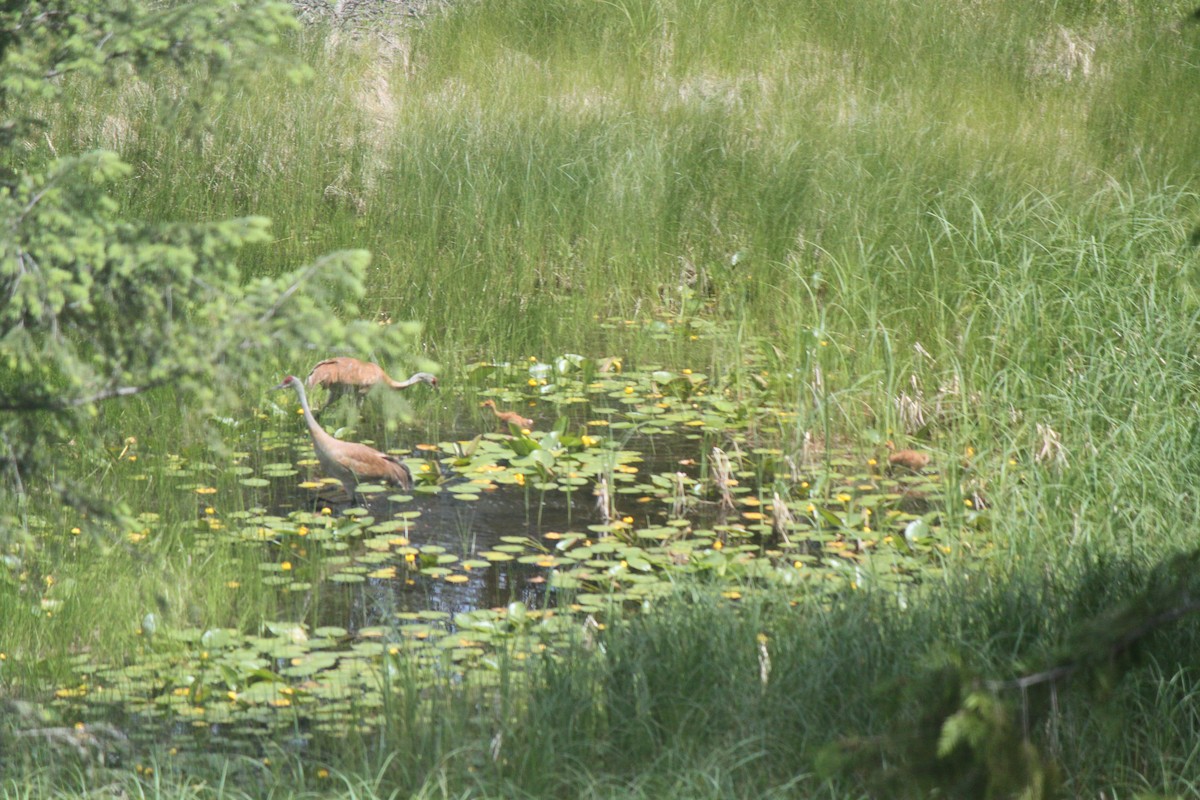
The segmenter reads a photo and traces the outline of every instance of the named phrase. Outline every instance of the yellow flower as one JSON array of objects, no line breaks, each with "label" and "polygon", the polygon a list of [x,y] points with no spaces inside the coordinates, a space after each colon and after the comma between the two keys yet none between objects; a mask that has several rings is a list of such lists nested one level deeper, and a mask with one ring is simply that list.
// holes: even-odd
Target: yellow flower
[{"label": "yellow flower", "polygon": [[207,515],[213,515],[215,514],[215,510],[213,507],[209,506],[204,509],[204,513]]},{"label": "yellow flower", "polygon": [[205,486],[203,487],[199,487],[195,489],[195,493],[203,495],[214,494],[218,491],[215,487],[209,487]]},{"label": "yellow flower", "polygon": [[531,379],[528,379],[527,383],[530,387],[534,387],[538,386],[538,380],[534,378],[529,378]]},{"label": "yellow flower", "polygon": [[685,375],[690,375],[694,372],[689,368],[685,368],[681,370],[681,373]]},{"label": "yellow flower", "polygon": [[622,522],[627,525],[632,525],[634,521],[633,516],[626,516],[622,518]]},{"label": "yellow flower", "polygon": [[321,515],[327,516],[331,515],[332,511],[329,507],[324,507],[320,510]]},{"label": "yellow flower", "polygon": [[76,535],[80,534],[82,530],[78,527],[73,527],[70,531],[71,534]]},{"label": "yellow flower", "polygon": [[524,473],[514,473],[514,481],[517,485],[524,486],[526,481]]},{"label": "yellow flower", "polygon": [[712,549],[719,550],[723,549],[724,545],[722,541],[718,540],[712,544]]},{"label": "yellow flower", "polygon": [[316,775],[318,779],[327,779],[329,776],[329,772],[326,768],[322,768],[317,770]]},{"label": "yellow flower", "polygon": [[280,569],[283,571],[289,571],[292,569],[292,565],[290,561],[285,561],[280,564]]}]

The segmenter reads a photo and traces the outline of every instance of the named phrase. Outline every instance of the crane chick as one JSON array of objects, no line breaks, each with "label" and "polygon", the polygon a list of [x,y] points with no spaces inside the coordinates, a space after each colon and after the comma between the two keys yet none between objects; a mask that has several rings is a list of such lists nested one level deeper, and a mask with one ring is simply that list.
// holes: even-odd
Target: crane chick
[{"label": "crane chick", "polygon": [[929,453],[908,449],[896,450],[893,442],[889,441],[885,443],[890,452],[888,459],[889,465],[893,470],[897,468],[913,473],[918,473],[928,465],[931,459]]},{"label": "crane chick", "polygon": [[490,399],[481,402],[481,407],[490,407],[497,419],[502,422],[515,425],[520,428],[530,429],[534,424],[534,420],[522,416],[518,413],[513,411],[502,411],[497,408],[494,400]]}]

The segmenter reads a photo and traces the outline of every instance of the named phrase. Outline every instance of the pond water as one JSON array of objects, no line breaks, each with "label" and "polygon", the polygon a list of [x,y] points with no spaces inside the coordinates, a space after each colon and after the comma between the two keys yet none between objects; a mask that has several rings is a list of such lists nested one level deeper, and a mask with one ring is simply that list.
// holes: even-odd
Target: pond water
[{"label": "pond water", "polygon": [[188,747],[232,746],[273,730],[328,731],[380,724],[390,675],[404,674],[405,680],[486,684],[495,680],[502,658],[508,668],[599,630],[612,615],[649,607],[681,578],[702,573],[732,603],[755,591],[836,592],[871,587],[899,593],[940,568],[984,512],[946,517],[946,483],[937,471],[891,474],[868,453],[787,453],[764,442],[757,431],[783,429],[791,414],[710,382],[703,374],[654,370],[610,375],[578,358],[515,373],[488,366],[483,394],[539,420],[532,430],[494,429],[403,452],[417,480],[412,491],[399,494],[368,485],[352,505],[341,489],[322,482],[303,423],[261,436],[259,452],[245,452],[225,478],[241,487],[244,505],[225,512],[181,461],[179,483],[199,496],[195,552],[211,547],[242,548],[256,573],[231,582],[231,591],[246,590],[252,580],[278,596],[279,617],[255,630],[208,628],[159,630],[149,614],[145,649],[128,665],[103,665],[79,658],[77,680],[59,690],[57,702],[69,719],[122,721],[157,738],[165,728]]}]

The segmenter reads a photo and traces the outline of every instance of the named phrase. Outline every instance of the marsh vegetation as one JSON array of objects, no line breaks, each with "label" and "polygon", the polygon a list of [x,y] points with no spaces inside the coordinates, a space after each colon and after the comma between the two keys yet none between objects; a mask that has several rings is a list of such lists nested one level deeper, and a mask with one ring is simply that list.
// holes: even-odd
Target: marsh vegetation
[{"label": "marsh vegetation", "polygon": [[[0,796],[301,797],[578,797],[1197,796],[1197,502],[1198,116],[1200,33],[1181,4],[1061,3],[482,0],[454,5],[398,29],[297,27],[225,91],[209,91],[191,60],[109,81],[74,74],[38,113],[47,127],[4,152],[6,170],[34,169],[69,154],[112,149],[130,169],[106,174],[115,214],[152,225],[265,216],[230,235],[242,277],[263,296],[228,339],[237,374],[185,401],[172,383],[95,402],[87,447],[66,436],[40,439],[39,481],[2,485]],[[335,399],[318,412],[327,431],[403,459],[414,479],[411,490],[361,484],[352,496],[320,469],[292,395],[270,387],[336,354],[380,361],[391,376],[435,372],[439,385]],[[119,513],[62,500],[64,480],[87,487]],[[344,269],[291,275],[329,253],[362,249]],[[315,304],[239,349],[282,304]],[[0,376],[6,390],[29,380],[15,354]],[[191,344],[200,355],[226,341],[219,332]],[[221,314],[220,303],[196,306],[199,326]]]}]

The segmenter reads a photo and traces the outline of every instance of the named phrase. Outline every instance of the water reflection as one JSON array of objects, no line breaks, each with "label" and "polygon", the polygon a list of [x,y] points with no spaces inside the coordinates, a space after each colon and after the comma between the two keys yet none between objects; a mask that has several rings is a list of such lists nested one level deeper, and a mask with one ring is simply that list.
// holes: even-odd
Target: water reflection
[{"label": "water reflection", "polygon": [[[454,572],[470,578],[459,584],[423,574],[398,553],[388,560],[371,565],[375,568],[395,567],[396,578],[369,578],[359,583],[322,582],[301,596],[290,598],[295,618],[302,618],[313,627],[325,625],[344,627],[353,632],[367,627],[395,625],[397,614],[430,611],[452,615],[481,608],[498,608],[518,600],[533,609],[545,605],[545,569],[513,560]],[[535,491],[527,508],[524,492],[510,486],[481,493],[477,500],[463,500],[446,490],[435,494],[416,493],[411,501],[396,504],[381,496],[364,506],[378,522],[405,512],[419,512],[404,534],[414,547],[426,550],[437,546],[462,561],[480,559],[480,555],[504,544],[502,537],[525,537],[540,543],[545,532],[565,530],[569,521],[578,526],[598,521],[590,504],[581,504],[577,493],[570,511],[563,493],[549,491],[539,500]],[[343,495],[341,504],[309,499],[305,511],[329,507],[335,516],[351,506]],[[272,512],[283,516],[296,509],[294,504],[282,503]]]}]

